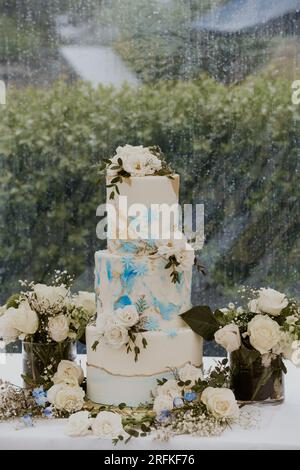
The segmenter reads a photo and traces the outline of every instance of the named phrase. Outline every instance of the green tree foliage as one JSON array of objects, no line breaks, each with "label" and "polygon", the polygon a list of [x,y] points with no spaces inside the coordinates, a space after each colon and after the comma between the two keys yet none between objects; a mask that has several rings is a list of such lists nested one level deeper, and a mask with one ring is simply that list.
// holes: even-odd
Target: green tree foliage
[{"label": "green tree foliage", "polygon": [[159,145],[181,176],[181,202],[205,203],[207,244],[201,255],[208,272],[206,284],[223,292],[242,282],[272,284],[278,288],[293,291],[299,283],[299,199],[299,107],[291,105],[290,83],[277,79],[267,81],[265,77],[252,79],[238,86],[227,87],[204,76],[196,82],[165,82],[152,86],[144,85],[138,88],[125,87],[119,91],[105,86],[95,90],[79,83],[71,86],[59,82],[49,90],[25,89],[8,93],[8,105],[0,110],[0,268],[1,294],[4,299],[16,288],[19,277],[45,281],[55,268],[65,268],[78,276],[93,271],[93,251],[105,245],[96,236],[96,206],[104,201],[104,183],[100,184],[93,165],[104,157],[110,157],[118,145],[130,144]]}]

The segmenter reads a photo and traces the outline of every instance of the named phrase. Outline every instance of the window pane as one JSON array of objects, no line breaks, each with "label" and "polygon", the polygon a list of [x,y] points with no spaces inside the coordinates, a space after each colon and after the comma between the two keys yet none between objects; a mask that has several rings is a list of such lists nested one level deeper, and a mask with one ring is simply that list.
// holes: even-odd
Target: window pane
[{"label": "window pane", "polygon": [[100,185],[93,164],[112,154],[118,145],[159,145],[181,177],[181,202],[186,203],[204,203],[206,244],[199,254],[207,272],[205,277],[194,274],[193,303],[221,306],[232,300],[240,285],[269,286],[296,296],[299,286],[300,219],[299,202],[299,125],[300,97],[295,80],[300,80],[299,1],[176,0],[0,0],[0,80],[4,81],[7,89],[6,106],[0,105],[0,162],[1,166],[0,233],[0,295],[2,304],[18,287],[18,279],[32,279],[46,282],[57,267],[76,275],[76,288],[93,290],[93,253],[105,246],[96,236],[96,208],[104,199],[104,184]]}]

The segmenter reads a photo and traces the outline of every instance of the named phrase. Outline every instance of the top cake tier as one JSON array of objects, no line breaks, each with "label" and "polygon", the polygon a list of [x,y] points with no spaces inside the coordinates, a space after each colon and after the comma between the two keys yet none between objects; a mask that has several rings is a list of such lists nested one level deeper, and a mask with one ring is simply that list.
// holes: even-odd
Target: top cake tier
[{"label": "top cake tier", "polygon": [[149,251],[154,240],[171,238],[174,231],[178,231],[178,221],[179,175],[173,173],[166,163],[162,154],[157,147],[145,148],[141,146],[134,147],[127,145],[123,147],[118,147],[116,156],[106,162],[107,212],[108,228],[108,249],[112,252],[127,252],[136,253],[140,250],[141,244],[145,247],[149,246]]}]

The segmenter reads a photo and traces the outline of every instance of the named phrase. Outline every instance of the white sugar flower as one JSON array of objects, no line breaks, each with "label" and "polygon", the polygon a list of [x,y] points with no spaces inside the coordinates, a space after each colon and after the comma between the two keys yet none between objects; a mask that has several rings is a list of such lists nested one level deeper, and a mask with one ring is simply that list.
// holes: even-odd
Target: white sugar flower
[{"label": "white sugar flower", "polygon": [[178,382],[174,379],[169,379],[162,385],[157,388],[157,394],[160,396],[164,396],[174,400],[174,398],[180,396],[181,394],[181,390],[177,383]]},{"label": "white sugar flower", "polygon": [[53,375],[52,382],[55,384],[61,383],[65,383],[72,386],[79,385],[81,384],[84,378],[84,374],[82,369],[79,365],[74,362],[67,360],[62,360],[59,364],[57,368],[57,372]]},{"label": "white sugar flower", "polygon": [[[152,175],[157,171],[161,169],[162,164],[160,159],[153,155],[149,149],[142,146],[136,146],[126,145],[123,147],[117,147],[116,154],[111,161],[113,165],[117,164],[119,159],[121,158],[124,170],[132,176],[139,176]],[[110,172],[115,170],[109,170],[107,175],[111,176],[114,175]]]},{"label": "white sugar flower", "polygon": [[128,329],[135,325],[139,320],[139,315],[135,306],[133,305],[128,305],[124,307],[117,309],[115,313],[117,321],[120,325]]},{"label": "white sugar flower", "polygon": [[223,347],[230,353],[240,348],[241,344],[241,338],[238,326],[236,324],[232,323],[227,325],[217,331],[214,336],[216,342]]},{"label": "white sugar flower", "polygon": [[179,371],[179,377],[182,382],[191,381],[191,385],[189,386],[193,386],[198,379],[203,380],[203,374],[201,369],[196,367],[189,363],[186,363]]},{"label": "white sugar flower", "polygon": [[61,342],[68,338],[69,332],[69,323],[68,319],[65,315],[61,315],[63,314],[52,317],[50,317],[48,323],[48,328],[49,334],[52,340],[56,342]]},{"label": "white sugar flower", "polygon": [[277,322],[276,322],[269,317],[270,316],[258,314],[248,323],[248,331],[250,339],[250,344],[257,350],[262,354],[270,352],[278,343],[280,339],[280,328]]},{"label": "white sugar flower", "polygon": [[201,397],[201,401],[205,404],[208,410],[217,418],[233,418],[237,417],[239,413],[239,409],[234,395],[231,389],[225,388],[221,388],[207,387],[202,393]]},{"label": "white sugar flower", "polygon": [[117,436],[123,435],[124,437],[125,432],[123,428],[121,416],[119,414],[107,411],[101,411],[97,416],[92,423],[92,431],[94,435],[100,438],[105,439],[114,439],[119,437]]},{"label": "white sugar flower", "polygon": [[84,402],[84,398],[85,394],[82,388],[78,386],[71,386],[64,383],[60,383],[54,385],[48,390],[47,395],[48,400],[53,406],[59,410],[63,410],[72,413],[81,410],[83,406]]},{"label": "white sugar flower", "polygon": [[153,405],[153,410],[156,414],[158,416],[164,411],[169,411],[173,409],[173,405],[174,399],[177,397],[171,398],[170,396],[164,395],[158,395],[155,399]]},{"label": "white sugar flower", "polygon": [[73,414],[69,417],[67,425],[66,432],[67,435],[76,437],[83,436],[90,434],[90,427],[93,421],[89,416],[89,412],[87,411],[80,411]]},{"label": "white sugar flower", "polygon": [[120,348],[128,342],[129,338],[127,329],[122,326],[116,322],[112,317],[110,320],[108,320],[105,326],[104,334],[104,338],[107,344],[116,349]]}]

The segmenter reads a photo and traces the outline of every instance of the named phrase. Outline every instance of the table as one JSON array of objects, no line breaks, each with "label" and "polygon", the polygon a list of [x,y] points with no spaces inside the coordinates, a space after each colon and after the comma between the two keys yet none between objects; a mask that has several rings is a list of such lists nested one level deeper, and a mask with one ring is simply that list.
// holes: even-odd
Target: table
[{"label": "table", "polygon": [[[143,450],[174,451],[178,450],[227,449],[300,449],[300,371],[293,364],[288,364],[288,373],[286,377],[286,399],[284,404],[275,406],[268,405],[251,407],[251,410],[258,411],[261,416],[259,421],[258,428],[248,429],[243,429],[236,425],[230,430],[226,430],[220,437],[200,438],[188,436],[178,436],[165,443],[154,441],[152,437],[133,439],[125,446],[119,443],[115,448],[109,440],[101,440],[91,436],[82,438],[70,437],[64,434],[66,420],[37,420],[34,427],[17,430],[18,422],[13,421],[0,424],[0,449],[52,449],[60,449],[93,450],[102,449],[107,450],[112,449]],[[21,354],[0,354],[0,378],[20,384]],[[204,358],[205,369],[210,367],[216,358]],[[78,356],[84,369],[85,366],[85,356]]]}]

